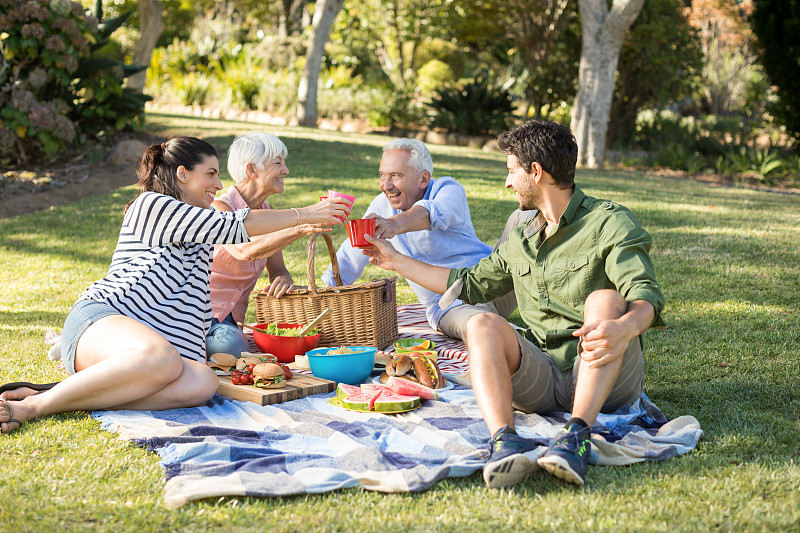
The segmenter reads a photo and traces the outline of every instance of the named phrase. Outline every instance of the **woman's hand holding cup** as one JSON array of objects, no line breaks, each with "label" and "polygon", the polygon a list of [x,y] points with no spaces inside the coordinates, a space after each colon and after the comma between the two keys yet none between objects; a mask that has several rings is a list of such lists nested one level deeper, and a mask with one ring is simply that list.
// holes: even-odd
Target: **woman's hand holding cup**
[{"label": "woman's hand holding cup", "polygon": [[299,209],[303,214],[302,223],[314,223],[332,226],[340,223],[348,218],[350,214],[350,202],[344,198],[329,198],[315,204]]}]

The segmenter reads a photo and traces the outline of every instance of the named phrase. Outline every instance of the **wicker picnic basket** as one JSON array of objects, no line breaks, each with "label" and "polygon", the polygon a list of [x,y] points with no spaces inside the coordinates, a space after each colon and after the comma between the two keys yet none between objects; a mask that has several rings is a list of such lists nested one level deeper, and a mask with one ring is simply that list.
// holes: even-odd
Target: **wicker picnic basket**
[{"label": "wicker picnic basket", "polygon": [[[267,295],[264,291],[254,291],[252,295],[255,305],[256,317],[259,323],[269,323],[273,322],[305,324],[311,321],[327,308],[331,309],[330,315],[320,326],[322,333],[319,346],[373,346],[381,349],[390,345],[399,337],[398,333],[395,276],[363,283],[344,286],[331,239],[327,234],[315,234],[309,239],[307,267],[309,288],[297,288],[291,293],[278,298]],[[336,287],[317,287],[315,280],[315,265],[316,239],[320,235],[325,239],[330,257]]]}]

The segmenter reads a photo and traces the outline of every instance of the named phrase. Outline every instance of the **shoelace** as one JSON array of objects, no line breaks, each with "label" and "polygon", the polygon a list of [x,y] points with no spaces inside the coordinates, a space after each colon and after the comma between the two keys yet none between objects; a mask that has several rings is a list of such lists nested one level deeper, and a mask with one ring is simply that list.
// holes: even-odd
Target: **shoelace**
[{"label": "shoelace", "polygon": [[601,434],[610,434],[610,432],[605,426],[595,425],[587,426],[575,431],[565,432],[554,441],[552,448],[562,444],[568,451],[576,452],[579,448],[581,441],[589,440],[592,433]]},{"label": "shoelace", "polygon": [[525,445],[519,440],[523,439],[514,433],[503,433],[503,430],[509,426],[505,426],[490,438],[489,446],[490,454],[492,449],[498,448],[498,450],[503,447],[508,447],[516,449],[523,449]]}]

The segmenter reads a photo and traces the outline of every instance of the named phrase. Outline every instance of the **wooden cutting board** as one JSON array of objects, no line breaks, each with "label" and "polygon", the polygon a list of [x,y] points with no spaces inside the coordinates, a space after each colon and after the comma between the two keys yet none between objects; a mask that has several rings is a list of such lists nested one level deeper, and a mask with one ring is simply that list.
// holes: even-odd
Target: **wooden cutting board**
[{"label": "wooden cutting board", "polygon": [[302,398],[306,396],[334,391],[337,387],[335,382],[312,376],[297,373],[288,381],[285,387],[274,389],[263,389],[250,385],[233,385],[230,376],[219,376],[219,386],[216,392],[233,399],[252,402],[261,405],[266,405],[280,403],[291,400]]}]

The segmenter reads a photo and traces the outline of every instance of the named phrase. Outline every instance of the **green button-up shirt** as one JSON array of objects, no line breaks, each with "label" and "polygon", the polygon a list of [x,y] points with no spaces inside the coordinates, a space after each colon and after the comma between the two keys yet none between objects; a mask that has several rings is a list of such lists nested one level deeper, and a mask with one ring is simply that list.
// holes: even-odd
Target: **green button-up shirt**
[{"label": "green button-up shirt", "polygon": [[463,278],[463,285],[459,298],[470,304],[486,302],[515,290],[521,317],[528,327],[524,333],[526,338],[549,353],[561,370],[572,368],[577,353],[578,338],[571,333],[582,326],[584,303],[591,292],[602,289],[615,289],[628,301],[647,300],[656,309],[652,327],[664,326],[661,315],[665,299],[656,280],[649,253],[652,240],[628,209],[621,205],[587,196],[576,185],[574,193],[558,224],[542,242],[540,236],[545,224],[541,215],[514,229],[508,239],[494,252],[473,267],[453,269],[449,273],[448,286]]}]

